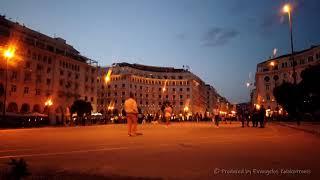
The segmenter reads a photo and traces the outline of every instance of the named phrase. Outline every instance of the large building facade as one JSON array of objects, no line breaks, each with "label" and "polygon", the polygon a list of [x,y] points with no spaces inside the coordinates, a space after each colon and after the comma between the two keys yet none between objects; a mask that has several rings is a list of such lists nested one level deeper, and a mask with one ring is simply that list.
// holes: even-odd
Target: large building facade
[{"label": "large building facade", "polygon": [[[4,16],[0,16],[0,47],[2,51],[12,45],[16,48],[16,53],[14,57],[8,61],[8,66],[6,67],[6,60],[2,52],[0,57],[1,61],[0,66],[0,86],[7,91],[6,112],[20,113],[37,112],[41,113],[50,110],[50,119],[54,122],[64,121],[65,116],[69,115],[68,110],[75,99],[83,99],[91,102],[95,111],[96,109],[96,97],[97,91],[96,86],[97,70],[96,66],[97,62],[83,56],[62,38],[53,38],[45,35],[14,22],[7,20]],[[44,103],[50,99],[53,105],[49,107]],[[2,92],[1,97],[1,110],[3,107],[4,96]],[[8,72],[7,89],[6,86],[6,72]]]},{"label": "large building facade", "polygon": [[[264,107],[272,112],[276,110],[281,109],[277,103],[273,94],[273,89],[278,86],[284,82],[294,82],[293,76],[293,62],[291,58],[291,54],[287,54],[279,57],[273,58],[258,64],[257,69],[255,80],[256,80],[256,88],[253,92],[252,96],[253,104],[260,105],[264,105]],[[320,63],[320,46],[312,46],[312,47],[299,52],[295,52],[294,56],[296,76],[297,83],[301,82],[301,72],[308,67]]]},{"label": "large building facade", "polygon": [[[161,107],[164,102],[168,102],[172,105],[174,114],[199,114],[212,113],[215,105],[217,94],[214,88],[205,84],[201,79],[186,69],[178,69],[170,67],[159,67],[125,63],[117,63],[109,67],[99,69],[100,78],[98,88],[98,103],[97,107],[98,111],[103,112],[107,111],[111,109],[116,109],[121,113],[125,99],[129,97],[129,93],[132,92],[137,100],[138,106],[142,109],[143,113],[154,114],[160,112]],[[104,80],[109,70],[111,74],[107,82]]]}]

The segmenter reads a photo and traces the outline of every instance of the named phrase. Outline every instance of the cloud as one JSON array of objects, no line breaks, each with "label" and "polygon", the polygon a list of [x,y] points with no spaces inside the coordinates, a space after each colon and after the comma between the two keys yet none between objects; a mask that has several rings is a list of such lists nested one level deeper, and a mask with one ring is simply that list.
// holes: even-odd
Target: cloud
[{"label": "cloud", "polygon": [[203,39],[202,39],[204,47],[205,46],[212,47],[217,46],[221,46],[226,44],[239,35],[239,33],[237,30],[233,29],[227,29],[219,27],[215,27],[210,29],[203,35]]}]

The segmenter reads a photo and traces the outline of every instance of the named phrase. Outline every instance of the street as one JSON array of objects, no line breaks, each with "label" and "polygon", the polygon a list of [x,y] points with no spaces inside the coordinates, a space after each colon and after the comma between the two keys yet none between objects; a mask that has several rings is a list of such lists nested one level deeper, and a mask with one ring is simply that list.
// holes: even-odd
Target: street
[{"label": "street", "polygon": [[[102,179],[107,176],[116,179],[138,178],[153,179],[276,179],[318,179],[320,175],[320,137],[312,134],[275,124],[269,124],[264,128],[241,128],[240,123],[234,122],[230,124],[223,124],[218,129],[211,123],[175,123],[167,128],[163,125],[157,124],[149,124],[137,126],[144,135],[128,138],[125,125],[108,125],[77,127],[53,127],[33,129],[0,130],[0,166],[2,170],[8,167],[7,162],[12,158],[18,158],[22,157],[26,160],[33,175],[41,175],[56,176],[67,179],[77,178],[90,179]],[[290,170],[306,170],[302,171],[288,171]],[[262,171],[271,169],[274,171]]]}]

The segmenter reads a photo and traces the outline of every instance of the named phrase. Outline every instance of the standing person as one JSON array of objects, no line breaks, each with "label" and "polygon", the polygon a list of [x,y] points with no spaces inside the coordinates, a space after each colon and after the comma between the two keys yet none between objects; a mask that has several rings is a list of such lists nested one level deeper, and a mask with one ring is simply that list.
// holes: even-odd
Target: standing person
[{"label": "standing person", "polygon": [[264,128],[264,122],[265,118],[266,110],[263,105],[262,105],[260,109],[259,114],[260,128]]},{"label": "standing person", "polygon": [[134,96],[132,92],[130,92],[129,98],[125,101],[124,105],[124,109],[126,113],[127,119],[128,132],[128,136],[138,135],[137,130],[138,112],[137,104],[134,98]]},{"label": "standing person", "polygon": [[170,103],[167,103],[165,108],[164,111],[164,116],[166,121],[166,125],[168,126],[170,122],[170,120],[172,113],[172,109],[169,104]]},{"label": "standing person", "polygon": [[258,111],[256,107],[255,106],[252,113],[252,117],[253,127],[257,127],[258,125],[258,119],[259,119],[258,115]]},{"label": "standing person", "polygon": [[221,119],[219,112],[216,116],[215,114],[215,120],[214,118],[215,122],[215,125],[218,127],[219,126],[219,122]]}]

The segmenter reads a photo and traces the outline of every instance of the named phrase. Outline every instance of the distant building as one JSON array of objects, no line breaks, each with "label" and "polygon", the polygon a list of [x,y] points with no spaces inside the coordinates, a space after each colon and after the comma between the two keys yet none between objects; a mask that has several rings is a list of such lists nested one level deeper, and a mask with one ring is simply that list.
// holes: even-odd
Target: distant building
[{"label": "distant building", "polygon": [[[258,64],[257,67],[256,78],[255,76],[256,82],[256,88],[252,94],[253,104],[262,105],[267,109],[268,109],[272,112],[277,109],[280,108],[275,99],[273,95],[273,89],[278,86],[284,82],[289,82],[293,83],[293,64],[291,58],[291,54],[287,54],[282,56],[270,59]],[[297,83],[301,82],[301,72],[308,67],[320,63],[320,46],[312,46],[311,48],[300,51],[294,53],[294,59],[296,63],[295,67],[297,76]]]},{"label": "distant building", "polygon": [[[172,105],[174,114],[190,113],[194,114],[198,113],[203,115],[207,112],[212,113],[215,106],[217,94],[213,87],[205,84],[200,78],[186,69],[178,69],[170,67],[163,67],[149,66],[137,64],[121,63],[117,63],[112,66],[99,69],[99,76],[98,106],[97,104],[98,111],[103,112],[116,109],[121,113],[125,99],[128,98],[130,92],[132,92],[137,100],[138,106],[142,109],[144,113],[154,114],[159,112],[163,103],[168,102]],[[110,69],[112,71],[109,82],[105,83],[105,77]]]},{"label": "distant building", "polygon": [[[96,109],[96,84],[97,72],[96,68],[97,62],[83,56],[62,38],[53,38],[30,29],[17,23],[7,20],[4,16],[0,16],[0,49],[4,49],[13,43],[17,48],[15,57],[9,62],[8,67],[7,101],[6,108],[6,112],[21,113],[36,112],[43,113],[49,109],[45,107],[45,102],[50,98],[53,103],[50,109],[50,113],[52,122],[62,122],[68,112],[67,112],[74,100],[81,99],[91,102],[95,111]],[[5,90],[5,70],[6,68],[4,58],[1,53],[0,74],[0,85]],[[4,97],[2,94],[0,106],[2,110]]]}]

